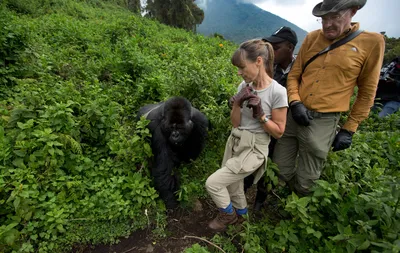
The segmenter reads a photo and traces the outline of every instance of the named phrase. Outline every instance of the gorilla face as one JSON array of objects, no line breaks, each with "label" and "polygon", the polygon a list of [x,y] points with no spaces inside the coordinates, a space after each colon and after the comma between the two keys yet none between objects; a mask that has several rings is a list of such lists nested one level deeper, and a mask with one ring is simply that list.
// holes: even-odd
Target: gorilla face
[{"label": "gorilla face", "polygon": [[182,146],[190,134],[193,128],[193,124],[190,120],[184,124],[179,124],[173,123],[169,128],[169,137],[168,139],[170,143],[171,144],[175,146]]},{"label": "gorilla face", "polygon": [[177,147],[182,146],[185,142],[188,137],[191,133],[193,128],[193,123],[190,119],[189,117],[184,117],[184,115],[182,114],[178,114],[175,112],[170,111],[171,114],[166,117],[163,121],[161,126],[162,132],[163,130],[163,135],[167,137],[170,144]]},{"label": "gorilla face", "polygon": [[189,102],[185,100],[176,100],[175,99],[166,102],[164,106],[164,116],[162,122],[161,128],[163,132],[164,136],[168,138],[169,143],[174,146],[178,147],[183,145],[188,137],[191,133],[193,128],[193,123],[191,120],[191,106]]}]

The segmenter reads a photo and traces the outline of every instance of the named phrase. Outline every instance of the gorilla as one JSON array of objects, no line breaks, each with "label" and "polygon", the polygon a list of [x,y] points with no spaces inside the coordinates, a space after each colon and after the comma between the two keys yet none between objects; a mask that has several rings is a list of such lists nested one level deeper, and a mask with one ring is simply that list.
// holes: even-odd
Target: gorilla
[{"label": "gorilla", "polygon": [[173,193],[179,189],[179,181],[176,175],[172,175],[173,168],[178,166],[182,162],[186,162],[196,159],[204,148],[209,126],[209,122],[206,116],[198,110],[192,106],[190,102],[184,97],[172,97],[166,101],[155,104],[149,104],[140,108],[137,117],[143,116],[151,122],[147,126],[152,135],[151,142],[151,146],[154,157],[153,163],[151,167],[151,173],[155,187],[165,204],[167,209],[172,209],[177,207],[178,203]]}]

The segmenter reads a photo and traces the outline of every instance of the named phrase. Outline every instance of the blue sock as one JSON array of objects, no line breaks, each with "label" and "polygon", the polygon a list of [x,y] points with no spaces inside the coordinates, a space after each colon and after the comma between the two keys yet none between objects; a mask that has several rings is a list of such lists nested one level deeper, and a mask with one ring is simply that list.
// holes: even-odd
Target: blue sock
[{"label": "blue sock", "polygon": [[221,211],[228,213],[233,213],[233,209],[232,204],[231,202],[226,208],[220,208]]},{"label": "blue sock", "polygon": [[237,209],[236,212],[238,215],[243,215],[247,214],[248,210],[247,208],[242,208],[244,209]]}]

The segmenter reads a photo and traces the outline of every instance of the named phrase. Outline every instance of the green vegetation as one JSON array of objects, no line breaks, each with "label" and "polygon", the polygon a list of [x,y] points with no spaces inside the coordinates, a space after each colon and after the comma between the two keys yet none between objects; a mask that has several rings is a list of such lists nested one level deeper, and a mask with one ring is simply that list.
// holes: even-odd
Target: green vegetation
[{"label": "green vegetation", "polygon": [[[229,60],[236,46],[220,37],[208,38],[165,26],[134,14],[126,8],[129,1],[111,0],[37,0],[10,0],[0,2],[0,252],[68,252],[74,244],[116,243],[118,237],[127,235],[136,229],[151,228],[155,235],[165,236],[165,209],[152,186],[147,167],[151,152],[148,142],[149,133],[145,127],[146,120],[135,122],[135,113],[141,105],[179,95],[184,96],[208,116],[213,126],[206,148],[201,157],[193,163],[180,167],[182,186],[178,194],[183,206],[190,206],[194,198],[207,196],[203,182],[220,164],[226,139],[230,131],[229,112],[226,102],[240,80]],[[352,149],[330,154],[323,178],[318,182],[313,196],[302,198],[278,190],[280,209],[285,209],[291,218],[277,221],[266,214],[261,220],[246,222],[241,232],[230,231],[223,235],[217,235],[211,240],[227,252],[321,252],[352,252],[364,250],[371,252],[400,252],[400,113],[383,120],[373,115],[364,122],[355,136]],[[216,249],[195,244],[186,252],[211,252]],[[275,167],[271,165],[265,176],[267,182],[276,182]]]},{"label": "green vegetation", "polygon": [[193,166],[195,173],[186,167],[182,168],[182,189],[179,195],[184,204],[194,197],[204,194],[204,178],[219,165],[226,136],[229,131],[229,111],[226,105],[227,98],[233,93],[239,80],[229,59],[235,45],[220,39],[210,39],[168,27],[136,15],[111,1],[89,0],[85,1],[44,0],[40,1],[14,0],[2,4],[0,11],[0,224],[0,252],[67,251],[74,243],[110,243],[136,229],[150,226],[156,230],[151,223],[162,216],[165,209],[152,185],[147,168],[147,161],[151,154],[144,120],[135,125],[135,114],[138,108],[145,103],[163,100],[173,95],[185,96],[208,116],[214,125],[206,153]]},{"label": "green vegetation", "polygon": [[385,52],[384,63],[386,64],[393,60],[396,57],[400,56],[400,38],[390,38],[386,36],[385,37],[386,45]]},{"label": "green vegetation", "polygon": [[[317,182],[312,196],[300,198],[284,189],[277,189],[276,193],[280,198],[267,205],[278,204],[282,216],[268,212],[263,214],[261,220],[250,217],[250,221],[243,223],[243,230],[239,233],[232,227],[224,237],[217,235],[212,238],[212,242],[221,247],[227,252],[285,252],[357,252],[365,250],[369,252],[400,252],[400,112],[385,119],[380,119],[375,115],[371,115],[369,119],[361,125],[360,129],[354,136],[354,140],[351,149],[329,154],[322,179]],[[219,252],[211,248],[202,247],[194,245],[184,252]],[[271,182],[266,173],[266,181]],[[282,217],[278,221],[275,217]]]}]

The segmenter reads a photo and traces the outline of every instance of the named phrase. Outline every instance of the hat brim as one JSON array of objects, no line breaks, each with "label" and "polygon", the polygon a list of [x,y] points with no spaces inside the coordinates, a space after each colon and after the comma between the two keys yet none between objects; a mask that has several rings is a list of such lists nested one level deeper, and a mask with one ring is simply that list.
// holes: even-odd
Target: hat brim
[{"label": "hat brim", "polygon": [[269,37],[264,38],[262,39],[268,42],[273,44],[278,43],[280,43],[287,40],[276,36],[271,36]]},{"label": "hat brim", "polygon": [[365,5],[367,0],[359,0],[359,3],[355,4],[354,1],[349,1],[349,2],[342,5],[333,7],[331,10],[321,10],[321,5],[322,7],[323,2],[318,3],[314,8],[313,7],[312,13],[314,16],[319,17],[323,16],[329,13],[332,13],[337,12],[341,10],[357,6],[359,6],[358,10],[359,9],[360,9]]}]

